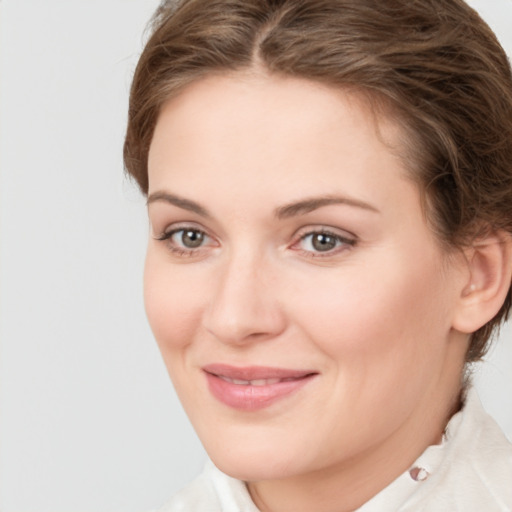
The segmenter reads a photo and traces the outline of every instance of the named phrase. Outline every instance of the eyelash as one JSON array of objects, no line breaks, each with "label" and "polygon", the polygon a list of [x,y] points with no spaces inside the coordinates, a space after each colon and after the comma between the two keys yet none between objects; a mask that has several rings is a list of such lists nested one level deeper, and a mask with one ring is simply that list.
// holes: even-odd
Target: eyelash
[{"label": "eyelash", "polygon": [[204,247],[202,246],[196,249],[178,247],[172,243],[172,237],[178,233],[183,232],[193,232],[202,236],[206,239],[211,238],[204,231],[195,227],[187,226],[181,226],[166,232],[161,233],[160,235],[156,237],[156,240],[164,242],[167,242],[167,246],[170,251],[174,254],[178,256],[185,257],[189,257],[197,255],[199,251]]},{"label": "eyelash", "polygon": [[357,239],[354,237],[352,238],[338,234],[324,228],[320,228],[318,229],[309,230],[300,236],[297,242],[293,243],[291,247],[293,248],[304,242],[309,237],[313,237],[319,235],[330,237],[336,241],[337,247],[324,252],[307,250],[299,248],[297,249],[303,256],[311,258],[325,258],[332,257],[353,247],[357,244]]},{"label": "eyelash", "polygon": [[[294,250],[296,250],[306,257],[313,258],[324,258],[331,257],[350,248],[354,247],[357,243],[357,238],[346,237],[326,229],[317,229],[309,230],[300,236],[299,239],[290,246]],[[204,237],[206,240],[210,239],[206,232],[195,227],[183,226],[162,233],[158,236],[154,238],[159,241],[167,242],[168,249],[174,254],[180,257],[189,257],[196,256],[204,247],[203,245],[197,248],[183,248],[172,244],[172,237],[178,233],[187,231],[192,232]],[[324,252],[318,251],[305,250],[300,248],[294,249],[298,245],[303,242],[309,237],[316,235],[321,235],[334,238],[338,246],[336,248]]]}]

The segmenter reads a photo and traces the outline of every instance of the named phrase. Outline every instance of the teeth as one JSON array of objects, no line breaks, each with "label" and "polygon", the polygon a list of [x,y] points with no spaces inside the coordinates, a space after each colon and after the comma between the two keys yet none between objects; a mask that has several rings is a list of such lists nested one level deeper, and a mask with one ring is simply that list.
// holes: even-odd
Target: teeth
[{"label": "teeth", "polygon": [[264,379],[255,379],[257,380],[253,380],[249,381],[249,384],[252,386],[263,386],[267,384],[267,381]]},{"label": "teeth", "polygon": [[[266,385],[270,385],[279,383],[280,381],[281,383],[281,379],[275,378],[271,379],[268,379],[265,381]],[[254,384],[252,385],[260,385],[255,383],[259,381],[253,381]]]},{"label": "teeth", "polygon": [[[271,385],[279,383],[282,379],[277,378],[267,379],[243,380],[237,379],[233,379],[223,376],[219,375],[220,378],[225,381],[237,385],[250,386],[260,386]],[[291,379],[284,379],[287,380],[293,380]]]}]

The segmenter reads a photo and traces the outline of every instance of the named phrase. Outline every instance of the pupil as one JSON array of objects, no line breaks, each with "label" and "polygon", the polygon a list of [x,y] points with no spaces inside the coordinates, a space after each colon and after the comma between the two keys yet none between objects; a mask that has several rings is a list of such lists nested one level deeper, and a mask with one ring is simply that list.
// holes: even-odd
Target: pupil
[{"label": "pupil", "polygon": [[194,248],[198,247],[202,244],[204,236],[202,232],[189,230],[184,232],[182,236],[182,241],[184,246],[188,248]]},{"label": "pupil", "polygon": [[335,248],[336,244],[336,239],[332,236],[325,234],[317,234],[313,237],[312,244],[316,251],[327,251]]}]

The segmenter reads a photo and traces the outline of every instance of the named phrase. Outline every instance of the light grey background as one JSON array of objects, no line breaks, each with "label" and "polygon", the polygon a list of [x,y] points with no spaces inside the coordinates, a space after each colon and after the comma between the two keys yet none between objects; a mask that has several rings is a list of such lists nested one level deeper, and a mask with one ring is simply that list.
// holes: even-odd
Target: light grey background
[{"label": "light grey background", "polygon": [[[3,512],[141,512],[158,505],[199,471],[205,456],[177,401],[145,319],[142,301],[142,270],[146,233],[144,200],[123,176],[121,152],[130,79],[142,44],[144,27],[158,0],[1,0],[0,5],[0,367],[0,507]],[[483,370],[478,370],[478,385],[485,405],[512,439],[512,332],[508,326]],[[508,52],[512,55],[512,0],[474,0],[469,3],[478,8],[498,34]]]}]

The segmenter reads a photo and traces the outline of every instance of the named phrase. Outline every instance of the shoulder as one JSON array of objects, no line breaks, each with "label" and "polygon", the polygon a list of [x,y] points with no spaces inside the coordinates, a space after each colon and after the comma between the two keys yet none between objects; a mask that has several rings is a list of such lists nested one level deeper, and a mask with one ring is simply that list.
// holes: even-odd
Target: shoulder
[{"label": "shoulder", "polygon": [[251,499],[244,482],[237,480],[226,475],[216,468],[211,461],[208,461],[200,475],[193,481],[176,494],[161,508],[152,512],[258,512]]}]

